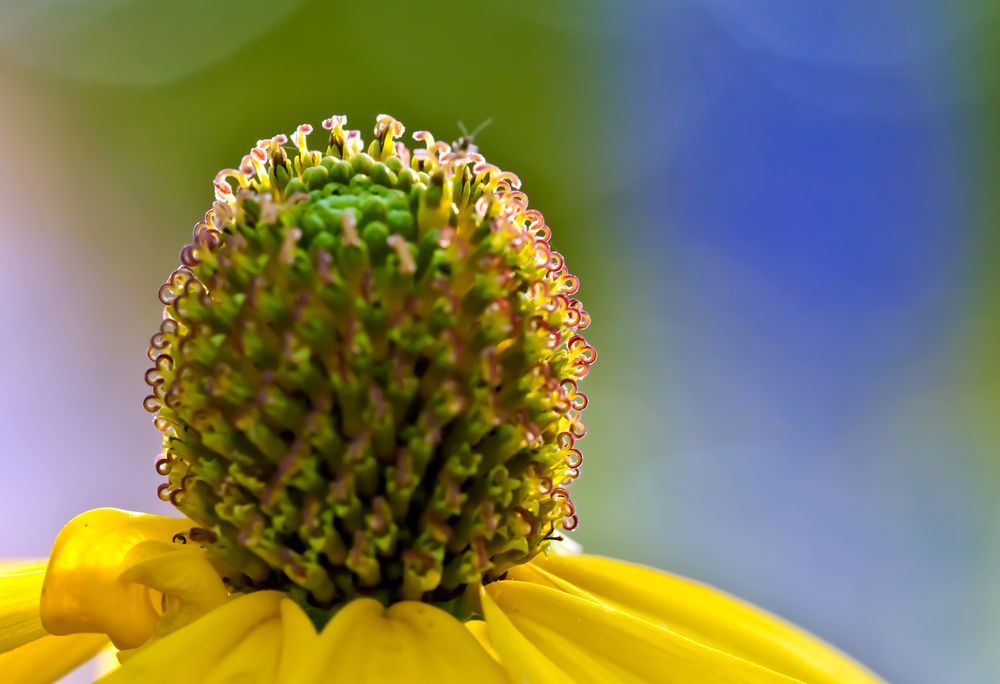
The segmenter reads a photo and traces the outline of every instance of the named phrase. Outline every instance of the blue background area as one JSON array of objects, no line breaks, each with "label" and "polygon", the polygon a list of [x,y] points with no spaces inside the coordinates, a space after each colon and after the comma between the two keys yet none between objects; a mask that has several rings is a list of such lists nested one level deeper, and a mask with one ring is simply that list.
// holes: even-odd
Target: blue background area
[{"label": "blue background area", "polygon": [[998,663],[988,643],[997,628],[986,548],[992,507],[975,487],[974,447],[952,405],[957,333],[967,312],[965,270],[974,238],[967,119],[976,94],[953,76],[973,19],[942,3],[746,2],[653,2],[622,25],[614,76],[629,107],[627,173],[622,184],[641,257],[635,268],[652,278],[657,348],[650,370],[662,386],[653,416],[667,448],[644,444],[643,472],[621,485],[647,502],[642,514],[659,531],[628,547],[651,562],[705,579],[761,603],[830,639],[894,682],[988,682]]}]

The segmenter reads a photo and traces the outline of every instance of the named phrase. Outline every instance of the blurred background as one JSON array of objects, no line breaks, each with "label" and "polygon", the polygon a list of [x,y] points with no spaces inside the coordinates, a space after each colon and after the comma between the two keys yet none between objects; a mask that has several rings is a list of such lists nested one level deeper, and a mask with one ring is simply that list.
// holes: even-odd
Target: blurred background
[{"label": "blurred background", "polygon": [[583,521],[575,538],[592,552],[629,558],[704,580],[775,611],[841,647],[894,683],[993,682],[1000,671],[999,461],[1000,419],[1000,196],[994,187],[1000,174],[1000,3],[944,0],[652,0],[623,3],[571,0],[528,3],[365,3],[124,0],[4,0],[0,5],[0,468],[0,554],[44,556],[62,523],[86,508],[108,506],[165,512],[155,495],[158,438],[143,407],[146,344],[161,315],[156,292],[210,201],[215,170],[234,165],[257,139],[341,112],[367,135],[380,111],[447,139],[491,116],[494,122],[476,140],[490,160],[519,174],[582,285],[581,298],[595,320],[588,333],[602,357],[583,387],[590,396],[584,472],[573,493]]}]

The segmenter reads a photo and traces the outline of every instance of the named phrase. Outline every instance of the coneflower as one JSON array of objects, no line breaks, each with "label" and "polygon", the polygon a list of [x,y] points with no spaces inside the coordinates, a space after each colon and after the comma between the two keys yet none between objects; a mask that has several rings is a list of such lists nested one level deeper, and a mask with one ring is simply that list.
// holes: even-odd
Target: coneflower
[{"label": "coneflower", "polygon": [[237,168],[222,170],[215,179],[215,202],[181,253],[181,264],[160,290],[164,320],[150,342],[147,407],[163,437],[159,494],[186,517],[172,518],[107,509],[86,512],[65,525],[47,563],[0,566],[0,671],[26,682],[49,682],[111,642],[121,663],[102,682],[598,682],[878,682],[877,678],[828,646],[770,615],[694,582],[629,564],[580,554],[564,537],[579,521],[568,491],[584,460],[578,448],[587,397],[577,389],[597,355],[582,335],[590,317],[574,297],[580,285],[553,247],[542,213],[529,208],[517,177],[488,163],[465,138],[452,147],[421,130],[414,152],[399,141],[404,126],[383,114],[368,149],[342,116],[327,119],[324,149],[309,149],[310,126],[258,142]]}]

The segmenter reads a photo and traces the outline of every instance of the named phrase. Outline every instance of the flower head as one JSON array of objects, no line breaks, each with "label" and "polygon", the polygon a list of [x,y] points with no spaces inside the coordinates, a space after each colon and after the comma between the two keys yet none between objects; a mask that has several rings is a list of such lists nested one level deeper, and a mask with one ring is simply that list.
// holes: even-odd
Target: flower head
[{"label": "flower head", "polygon": [[327,681],[508,684],[633,683],[875,684],[878,678],[815,638],[753,607],[687,579],[573,551],[561,536],[578,522],[567,488],[579,473],[584,396],[576,386],[597,357],[581,334],[590,319],[574,296],[579,285],[551,246],[543,215],[529,208],[517,177],[488,164],[466,137],[452,147],[418,131],[413,152],[399,141],[403,125],[383,114],[367,147],[341,116],[325,120],[326,149],[309,148],[310,125],[264,140],[215,179],[215,202],[181,253],[181,264],[160,290],[164,321],[150,342],[147,407],[163,435],[160,495],[185,515],[181,519],[101,508],[76,516],[59,533],[47,562],[0,566],[0,673],[25,681],[48,682],[111,642],[121,663],[104,681],[114,684],[187,681],[316,684]]},{"label": "flower head", "polygon": [[414,154],[396,140],[405,130],[400,122],[380,115],[366,154],[359,137],[344,131],[345,117],[332,117],[323,126],[330,131],[323,152],[308,148],[309,125],[296,128],[290,152],[278,137],[259,142],[239,169],[225,169],[215,178],[216,202],[181,253],[181,264],[160,291],[165,317],[149,348],[151,394],[146,403],[164,437],[160,495],[189,517],[235,591],[276,587],[324,610],[357,596],[442,602],[531,558],[560,530],[577,524],[567,488],[583,460],[574,442],[585,433],[579,417],[588,400],[576,387],[596,355],[579,333],[590,320],[573,295],[579,286],[551,245],[542,214],[529,208],[517,177],[491,166],[478,154],[455,151],[423,131],[413,137],[423,144]]}]

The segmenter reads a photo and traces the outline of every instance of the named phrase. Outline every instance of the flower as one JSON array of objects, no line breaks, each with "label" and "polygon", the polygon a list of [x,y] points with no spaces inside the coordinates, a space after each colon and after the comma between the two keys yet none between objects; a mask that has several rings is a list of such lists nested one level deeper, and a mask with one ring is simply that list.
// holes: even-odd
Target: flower
[{"label": "flower", "polygon": [[222,170],[215,179],[216,201],[181,253],[181,264],[160,290],[164,320],[150,342],[147,407],[163,437],[159,495],[185,515],[180,519],[103,508],[83,513],[62,528],[47,562],[0,566],[0,668],[23,681],[50,681],[111,643],[121,664],[106,675],[107,682],[802,682],[878,682],[876,677],[827,645],[762,611],[695,582],[634,565],[579,553],[563,535],[578,524],[568,489],[584,461],[577,447],[587,400],[577,387],[597,355],[581,334],[590,318],[574,296],[580,284],[549,244],[550,232],[539,212],[529,208],[517,177],[486,162],[466,136],[450,147],[422,130],[413,136],[423,147],[412,152],[398,140],[405,128],[392,117],[381,115],[366,153],[359,132],[345,129],[346,117],[330,117],[325,152],[308,148],[311,126],[258,142],[237,168]]}]

